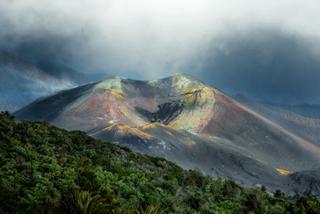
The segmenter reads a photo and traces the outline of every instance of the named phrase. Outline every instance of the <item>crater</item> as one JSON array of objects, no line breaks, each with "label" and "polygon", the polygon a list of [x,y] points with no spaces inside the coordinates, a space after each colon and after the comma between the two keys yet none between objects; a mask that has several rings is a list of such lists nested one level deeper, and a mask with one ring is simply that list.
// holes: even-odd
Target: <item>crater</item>
[{"label": "crater", "polygon": [[136,111],[141,115],[146,118],[149,122],[156,122],[161,123],[167,125],[178,116],[180,115],[184,108],[184,104],[180,102],[176,101],[172,102],[168,102],[158,105],[158,110],[155,112],[151,112],[145,109],[139,107],[135,107]]}]

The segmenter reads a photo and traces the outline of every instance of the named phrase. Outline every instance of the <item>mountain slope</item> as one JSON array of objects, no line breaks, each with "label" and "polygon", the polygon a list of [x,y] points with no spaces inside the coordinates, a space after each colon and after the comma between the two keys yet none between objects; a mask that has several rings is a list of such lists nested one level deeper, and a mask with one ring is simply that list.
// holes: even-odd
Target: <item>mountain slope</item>
[{"label": "mountain slope", "polygon": [[316,105],[285,105],[266,103],[262,103],[251,99],[242,95],[239,95],[235,97],[238,101],[251,108],[278,124],[293,132],[297,135],[317,145],[320,145],[320,121],[319,117],[320,113],[320,107]]},{"label": "mountain slope", "polygon": [[207,174],[216,177],[231,178],[244,185],[252,186],[259,185],[265,185],[272,191],[281,187],[284,191],[290,192],[287,174],[283,175],[281,170],[287,170],[291,173],[317,168],[320,163],[320,148],[292,132],[225,95],[221,92],[185,75],[177,75],[167,78],[151,81],[139,81],[120,78],[113,78],[94,84],[84,86],[70,90],[64,91],[44,99],[38,100],[14,114],[20,119],[43,120],[58,126],[71,130],[79,129],[88,133],[95,137],[128,147],[139,152],[164,157],[186,168],[198,168]]}]

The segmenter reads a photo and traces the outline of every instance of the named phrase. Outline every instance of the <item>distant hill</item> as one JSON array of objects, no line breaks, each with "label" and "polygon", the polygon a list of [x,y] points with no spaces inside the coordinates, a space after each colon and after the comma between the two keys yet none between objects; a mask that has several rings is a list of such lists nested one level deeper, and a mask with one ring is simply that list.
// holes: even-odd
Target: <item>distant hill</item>
[{"label": "distant hill", "polygon": [[[222,92],[186,75],[179,74],[170,77],[151,81],[139,81],[116,77],[99,82],[60,92],[54,95],[38,100],[14,113],[18,119],[24,119],[46,121],[54,125],[70,130],[82,130],[94,137],[127,147],[135,151],[146,154],[163,157],[178,164],[186,169],[198,169],[209,176],[232,179],[242,185],[251,187],[265,185],[272,193],[277,189],[290,193],[311,191],[315,194],[319,194],[320,190],[316,187],[320,181],[306,181],[304,187],[297,190],[291,186],[292,181],[290,175],[295,173],[316,171],[320,164],[320,149],[318,145],[297,134],[294,130],[288,129],[280,124],[236,101]],[[305,177],[305,173],[300,176]]]},{"label": "distant hill", "polygon": [[[163,159],[137,154],[127,149],[94,139],[79,131],[70,132],[42,123],[23,121],[17,124],[13,117],[7,113],[0,113],[0,208],[0,213],[319,213],[320,207],[320,201],[310,197],[286,197],[278,190],[273,197],[265,192],[264,186],[253,189],[244,189],[231,181],[213,180],[197,171],[186,171],[174,164]],[[301,185],[304,180],[305,176],[293,176]],[[110,127],[113,133],[118,135],[122,133],[118,128],[116,133],[114,127]],[[123,134],[136,133],[135,129],[126,130]]]},{"label": "distant hill", "polygon": [[65,66],[50,64],[38,64],[28,61],[8,52],[2,51],[0,49],[0,91],[1,95],[0,102],[0,110],[6,110],[13,112],[40,97],[47,96],[58,91],[74,87],[79,84],[84,83],[84,75]]}]

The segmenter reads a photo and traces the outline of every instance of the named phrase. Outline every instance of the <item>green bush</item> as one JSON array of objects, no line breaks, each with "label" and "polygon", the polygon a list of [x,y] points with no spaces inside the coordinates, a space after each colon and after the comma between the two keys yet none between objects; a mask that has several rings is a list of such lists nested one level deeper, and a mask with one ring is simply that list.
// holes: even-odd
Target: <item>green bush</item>
[{"label": "green bush", "polygon": [[32,122],[24,121],[17,123],[9,113],[0,113],[0,213],[145,213],[149,214],[160,213],[289,213],[320,213],[320,204],[318,200],[308,197],[286,197],[279,190],[274,198],[261,189],[243,189],[232,181],[214,180],[198,171],[194,170],[186,171],[174,164],[161,158],[151,157],[134,153],[127,149],[94,139],[79,131],[68,132],[41,122]]}]

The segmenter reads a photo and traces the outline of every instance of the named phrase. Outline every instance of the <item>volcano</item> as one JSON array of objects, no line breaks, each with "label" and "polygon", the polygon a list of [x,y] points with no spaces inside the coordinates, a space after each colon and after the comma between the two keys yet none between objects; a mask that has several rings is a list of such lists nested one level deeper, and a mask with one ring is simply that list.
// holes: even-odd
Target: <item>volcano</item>
[{"label": "volcano", "polygon": [[302,192],[311,192],[316,195],[320,193],[320,180],[316,178],[310,179],[310,174],[317,174],[320,163],[320,150],[319,145],[296,134],[293,130],[279,124],[245,105],[233,99],[217,89],[209,86],[186,75],[178,74],[173,76],[157,80],[147,81],[134,80],[117,77],[67,90],[55,94],[45,98],[39,99],[15,113],[16,118],[40,121],[45,121],[68,130],[82,130],[96,138],[114,143],[148,155],[163,157],[187,169],[197,169],[210,176],[234,180],[244,186],[266,186],[269,191],[281,190],[290,193],[297,191]]}]

